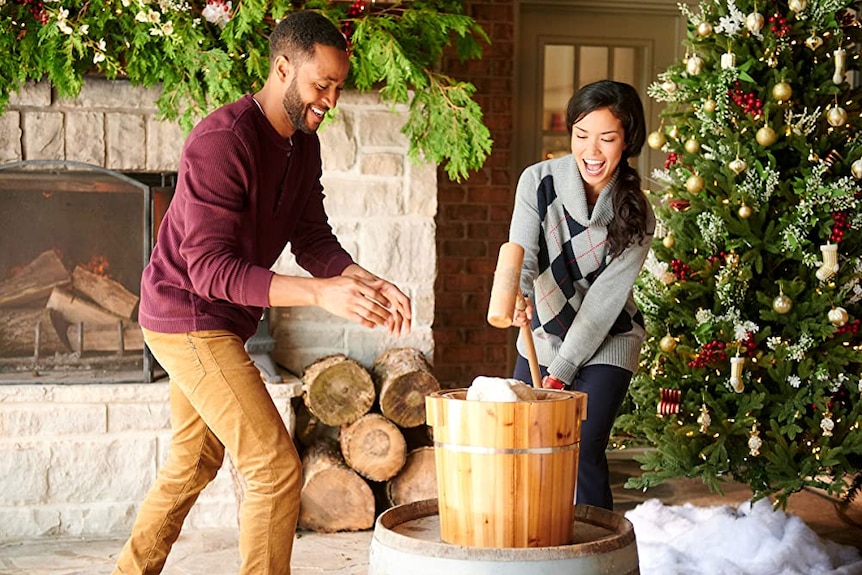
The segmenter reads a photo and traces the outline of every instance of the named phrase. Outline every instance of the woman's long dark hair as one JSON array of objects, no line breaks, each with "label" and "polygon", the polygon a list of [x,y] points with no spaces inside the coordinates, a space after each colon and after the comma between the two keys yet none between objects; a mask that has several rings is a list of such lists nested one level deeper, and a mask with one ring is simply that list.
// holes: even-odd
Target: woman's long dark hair
[{"label": "woman's long dark hair", "polygon": [[643,107],[640,97],[632,86],[624,83],[608,80],[603,80],[583,86],[570,100],[567,107],[567,125],[570,138],[574,124],[591,112],[600,109],[607,108],[621,121],[624,131],[625,146],[620,163],[620,174],[619,185],[613,196],[614,217],[608,228],[608,237],[611,256],[617,256],[625,249],[636,242],[641,242],[647,233],[647,218],[648,204],[641,187],[641,179],[638,171],[629,165],[628,160],[639,155],[646,136],[646,127]]}]

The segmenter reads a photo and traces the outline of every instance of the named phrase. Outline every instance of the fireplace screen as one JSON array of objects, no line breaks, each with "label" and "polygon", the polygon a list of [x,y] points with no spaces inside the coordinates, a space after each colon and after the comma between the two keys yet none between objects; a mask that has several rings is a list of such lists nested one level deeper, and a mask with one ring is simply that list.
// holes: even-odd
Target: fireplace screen
[{"label": "fireplace screen", "polygon": [[124,174],[89,165],[69,162],[21,162],[0,166],[0,356],[0,383],[31,383],[151,382],[156,375],[154,362],[144,346],[137,318],[140,277],[152,248],[156,230],[173,193],[173,174]]}]

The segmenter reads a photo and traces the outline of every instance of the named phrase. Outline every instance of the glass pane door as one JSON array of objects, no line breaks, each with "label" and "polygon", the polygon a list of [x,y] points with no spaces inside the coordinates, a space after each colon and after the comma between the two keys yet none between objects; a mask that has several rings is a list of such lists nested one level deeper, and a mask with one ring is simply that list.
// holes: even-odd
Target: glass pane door
[{"label": "glass pane door", "polygon": [[548,159],[570,153],[570,143],[565,119],[568,100],[579,88],[589,83],[604,79],[611,79],[639,86],[641,79],[639,74],[642,58],[637,48],[611,45],[575,44],[545,44],[543,53],[542,132],[542,159]]}]

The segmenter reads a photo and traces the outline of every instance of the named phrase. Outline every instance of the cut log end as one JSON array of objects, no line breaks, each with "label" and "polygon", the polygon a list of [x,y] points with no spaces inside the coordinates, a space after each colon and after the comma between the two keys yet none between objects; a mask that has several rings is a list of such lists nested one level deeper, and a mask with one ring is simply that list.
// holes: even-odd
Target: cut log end
[{"label": "cut log end", "polygon": [[395,424],[380,414],[371,413],[364,416],[352,424],[341,428],[340,441],[342,454],[347,464],[365,478],[374,481],[384,481],[390,479],[400,471],[406,461],[406,442],[404,436]]},{"label": "cut log end", "polygon": [[323,423],[330,426],[339,426],[353,422],[369,411],[374,402],[375,396],[374,384],[368,371],[356,362],[342,355],[337,355],[321,359],[309,366],[303,375],[304,401],[310,412]]},{"label": "cut log end", "polygon": [[391,505],[395,506],[428,499],[432,499],[438,497],[436,474],[435,453],[433,447],[421,447],[410,452],[407,456],[405,465],[397,475],[387,482],[387,497]]}]

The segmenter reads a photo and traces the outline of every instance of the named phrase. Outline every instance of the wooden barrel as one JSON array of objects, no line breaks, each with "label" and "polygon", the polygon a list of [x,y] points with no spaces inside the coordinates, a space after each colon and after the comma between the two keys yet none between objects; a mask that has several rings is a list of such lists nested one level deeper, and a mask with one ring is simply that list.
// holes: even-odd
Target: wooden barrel
[{"label": "wooden barrel", "polygon": [[455,545],[500,548],[551,547],[570,543],[581,421],[586,417],[586,395],[580,392],[537,390],[537,401],[491,402],[467,400],[465,388],[435,392],[426,397],[427,422],[433,429],[441,534],[442,540]]},{"label": "wooden barrel", "polygon": [[554,547],[493,549],[451,545],[440,540],[440,527],[436,500],[425,500],[388,509],[377,518],[371,544],[368,575],[439,575],[443,573],[468,575],[639,575],[639,567],[635,535],[632,524],[623,515],[599,508],[585,505],[575,505],[571,528],[572,544]]}]

